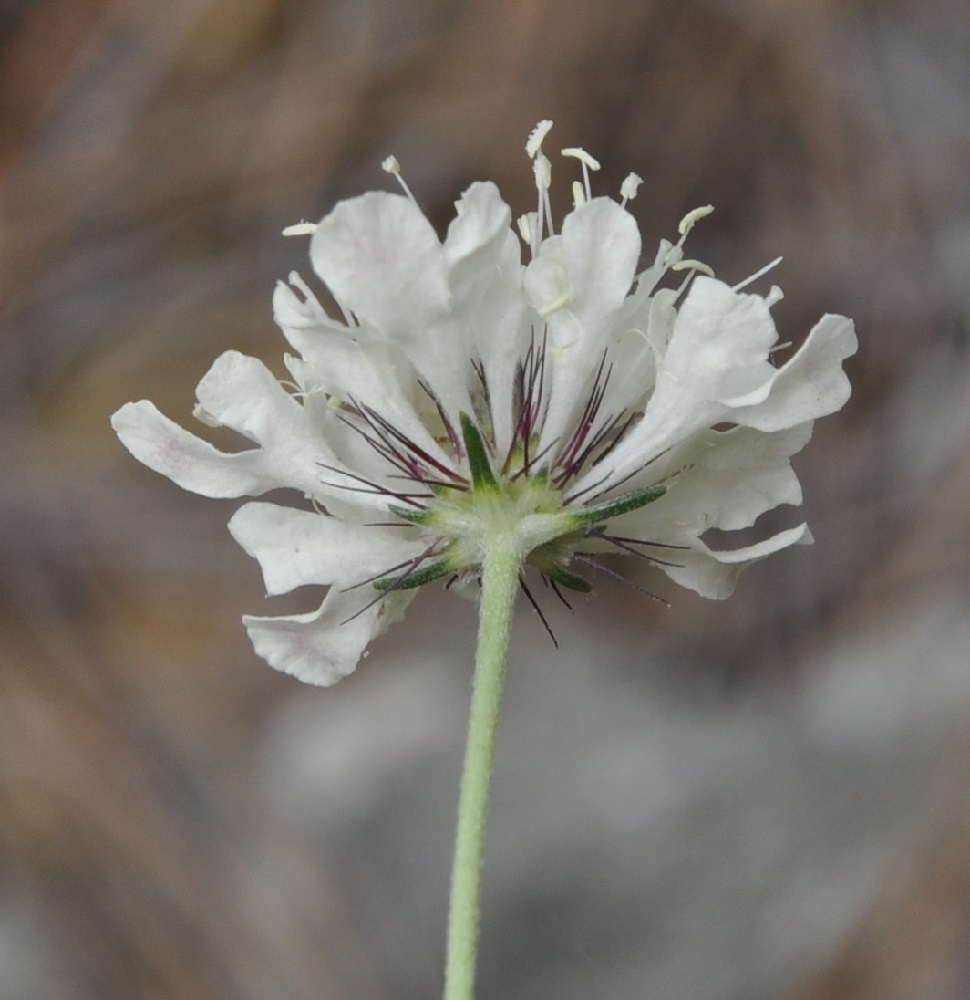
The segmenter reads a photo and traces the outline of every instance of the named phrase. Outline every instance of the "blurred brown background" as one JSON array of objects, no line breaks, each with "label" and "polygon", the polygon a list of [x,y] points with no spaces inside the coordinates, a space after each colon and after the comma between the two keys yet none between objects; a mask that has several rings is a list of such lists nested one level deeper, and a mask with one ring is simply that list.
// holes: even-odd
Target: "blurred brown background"
[{"label": "blurred brown background", "polygon": [[850,406],[822,423],[799,464],[817,543],[751,569],[730,603],[708,604],[659,578],[643,580],[673,602],[670,611],[606,584],[574,615],[551,608],[561,655],[527,611],[517,622],[486,862],[480,997],[655,1000],[956,1000],[970,996],[970,625],[967,594],[970,529],[970,20],[964,0],[493,0],[5,0],[0,16],[0,994],[9,1000],[416,999],[439,995],[447,878],[474,624],[471,605],[431,590],[346,683],[316,692],[268,670],[249,649],[238,616],[265,609],[257,571],[224,529],[234,505],[189,496],[130,461],[108,430],[108,415],[127,399],[148,397],[186,423],[196,383],[219,351],[232,345],[278,365],[283,344],[270,319],[273,281],[306,264],[304,240],[280,238],[284,224],[322,215],[337,199],[388,183],[379,162],[392,151],[433,222],[445,226],[455,197],[474,179],[495,179],[517,213],[533,206],[525,137],[540,117],[556,119],[548,149],[581,144],[605,164],[595,189],[612,193],[631,169],[646,179],[634,207],[649,248],[691,208],[713,201],[718,211],[693,232],[689,250],[735,282],[781,253],[779,327],[797,340],[824,310],[855,316],[861,339]]}]

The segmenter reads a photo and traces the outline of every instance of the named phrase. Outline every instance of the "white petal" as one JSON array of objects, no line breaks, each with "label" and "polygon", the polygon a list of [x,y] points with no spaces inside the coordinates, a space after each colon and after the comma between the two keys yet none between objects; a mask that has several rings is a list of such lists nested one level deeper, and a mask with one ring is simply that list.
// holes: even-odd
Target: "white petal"
[{"label": "white petal", "polygon": [[[738,530],[751,526],[764,512],[783,504],[798,505],[802,498],[801,486],[788,460],[803,448],[811,436],[813,425],[809,422],[787,431],[769,435],[743,426],[724,432],[708,431],[683,448],[673,450],[652,466],[650,472],[673,477],[666,494],[658,500],[612,521],[611,530],[621,535],[674,544],[683,544],[712,528]],[[652,475],[650,481],[633,478],[624,488],[635,489],[657,481]]]},{"label": "white petal", "polygon": [[806,524],[779,533],[754,545],[729,551],[714,551],[698,538],[693,541],[689,550],[673,551],[669,559],[679,565],[659,567],[673,580],[707,598],[722,599],[729,597],[735,589],[738,577],[743,569],[773,553],[794,544],[810,544],[812,540]]},{"label": "white petal", "polygon": [[311,244],[311,258],[317,271],[343,307],[356,315],[366,335],[393,345],[408,358],[457,427],[458,412],[471,410],[467,386],[469,378],[469,330],[450,309],[447,260],[431,224],[409,198],[385,193],[372,193],[340,203],[319,225]]},{"label": "white petal", "polygon": [[450,224],[443,248],[449,267],[449,281],[452,293],[469,279],[497,262],[506,238],[511,231],[511,210],[503,200],[495,184],[490,182],[475,182],[455,203],[456,217]]},{"label": "white petal", "polygon": [[309,367],[287,365],[293,373],[299,370],[301,389],[318,390],[341,401],[364,405],[376,411],[402,434],[444,464],[452,464],[409,400],[416,397],[431,405],[417,385],[413,370],[408,360],[388,346],[373,342],[361,344],[344,335],[317,330],[300,330],[293,328],[287,332],[288,341],[299,351]]},{"label": "white petal", "polygon": [[[450,226],[444,247],[450,265],[449,279],[456,330],[441,334],[465,345],[464,363],[467,372],[469,359],[477,358],[481,363],[488,386],[497,451],[504,452],[511,443],[514,381],[517,366],[529,343],[530,315],[521,288],[522,279],[521,246],[511,227],[511,214],[494,184],[473,184],[456,204],[458,216]],[[452,411],[461,403],[452,399],[449,407]]]},{"label": "white petal", "polygon": [[[419,555],[427,545],[408,537],[408,529],[385,528],[350,522],[321,514],[267,503],[249,503],[238,510],[229,522],[230,532],[245,551],[260,563],[268,595],[281,594],[307,584],[335,584],[345,587],[364,581]],[[367,590],[374,597],[373,588]]]},{"label": "white petal", "polygon": [[243,621],[255,650],[271,667],[311,684],[328,686],[353,672],[371,640],[400,618],[414,596],[414,592],[395,592],[367,607],[374,599],[373,592],[366,594],[356,591],[345,593],[332,587],[319,610],[307,614],[281,617],[244,616]]},{"label": "white petal", "polygon": [[[610,479],[616,482],[694,433],[723,419],[729,408],[721,400],[730,380],[738,371],[763,365],[768,352],[777,339],[777,332],[766,302],[762,297],[735,292],[721,281],[700,275],[693,282],[686,298],[678,311],[665,354],[658,364],[655,390],[640,422],[616,448],[610,458]],[[593,477],[594,469],[574,486],[578,491]]]},{"label": "white petal", "polygon": [[444,254],[433,228],[419,208],[407,197],[381,192],[372,192],[340,203],[318,226],[311,243],[310,254],[314,267],[339,302],[361,320],[393,338],[399,337],[409,341],[447,310],[449,298]]},{"label": "white petal", "polygon": [[767,388],[771,391],[765,399],[742,409],[731,410],[731,419],[767,431],[774,431],[835,412],[848,400],[851,389],[841,363],[856,352],[858,344],[852,321],[844,317],[828,314],[817,323],[800,349],[774,376]]},{"label": "white petal", "polygon": [[286,392],[266,366],[259,360],[234,351],[227,351],[216,359],[197,387],[197,399],[204,409],[221,424],[239,432],[253,442],[262,443],[281,437],[289,437],[303,422],[302,406]]},{"label": "white petal", "polygon": [[276,470],[268,467],[263,450],[255,449],[233,454],[222,453],[207,442],[186,431],[160,413],[152,403],[143,400],[126,404],[112,416],[111,423],[120,440],[136,459],[155,471],[161,473],[186,490],[209,497],[222,498],[258,495],[287,484],[281,481]]},{"label": "white petal", "polygon": [[197,398],[202,407],[222,424],[235,430],[263,447],[263,464],[275,476],[275,486],[287,486],[318,497],[328,492],[321,484],[322,465],[339,464],[322,436],[309,420],[302,405],[286,392],[269,370],[258,360],[230,350],[218,358],[197,387]]},{"label": "white petal", "polygon": [[657,453],[686,433],[704,427],[723,412],[722,398],[726,380],[737,371],[763,364],[778,335],[767,305],[762,297],[735,292],[721,281],[700,275],[695,280],[678,312],[666,352],[658,369],[656,390],[643,419],[656,443],[650,450]]},{"label": "white petal", "polygon": [[[296,272],[292,272],[289,278],[290,284],[279,280],[274,288],[273,299],[273,313],[275,322],[285,331],[290,328],[307,329],[346,329],[328,317],[316,297]],[[294,291],[294,287],[299,290],[300,294]]]},{"label": "white petal", "polygon": [[597,198],[576,208],[564,220],[561,237],[544,241],[539,256],[526,268],[525,287],[536,310],[546,319],[548,335],[547,361],[552,375],[549,405],[543,428],[543,443],[565,438],[586,402],[601,356],[615,335],[615,320],[633,283],[641,246],[639,231],[631,214],[608,198]]},{"label": "white petal", "polygon": [[634,218],[618,204],[607,198],[597,198],[577,208],[565,218],[562,230],[562,259],[572,287],[572,310],[585,332],[584,346],[597,354],[605,344],[604,338],[610,329],[603,322],[619,309],[632,285],[641,248],[641,240]]},{"label": "white petal", "polygon": [[561,237],[553,236],[543,241],[539,253],[525,268],[523,286],[530,305],[543,320],[560,310],[569,307],[572,302],[572,290],[567,272],[562,260],[561,245]]}]

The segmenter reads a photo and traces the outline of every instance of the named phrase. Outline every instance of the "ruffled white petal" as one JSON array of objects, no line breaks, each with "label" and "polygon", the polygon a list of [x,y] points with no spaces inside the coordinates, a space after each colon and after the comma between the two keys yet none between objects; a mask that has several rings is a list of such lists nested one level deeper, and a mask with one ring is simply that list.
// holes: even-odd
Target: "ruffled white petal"
[{"label": "ruffled white petal", "polygon": [[375,603],[372,595],[358,591],[344,592],[331,588],[319,610],[306,614],[276,617],[244,616],[243,621],[255,650],[270,666],[309,684],[329,686],[351,673],[365,654],[368,643],[401,617],[414,595],[412,591],[392,593]]},{"label": "ruffled white petal", "polygon": [[218,358],[197,387],[197,397],[201,406],[220,423],[235,430],[261,446],[259,462],[273,480],[274,487],[289,487],[322,501],[333,495],[343,501],[354,500],[362,506],[384,506],[384,498],[372,492],[362,491],[352,469],[349,475],[341,474],[343,463],[329,445],[322,427],[309,418],[309,410],[283,388],[262,362],[230,350]]},{"label": "ruffled white petal", "polygon": [[[466,344],[466,381],[469,360],[476,358],[481,363],[489,393],[497,449],[501,452],[509,447],[512,431],[512,403],[515,371],[528,345],[532,318],[521,289],[523,270],[520,243],[511,230],[511,211],[501,198],[494,183],[478,183],[471,186],[456,203],[457,217],[450,225],[443,249],[448,261],[452,311],[457,329],[451,336]],[[473,384],[470,391],[481,393],[481,387]]]},{"label": "ruffled white petal", "polygon": [[160,413],[152,403],[143,400],[126,404],[112,416],[111,423],[120,440],[136,459],[153,470],[166,476],[182,488],[201,495],[216,498],[234,498],[248,495],[255,496],[288,484],[280,481],[279,472],[261,448],[230,454],[221,452],[209,443],[188,432]]},{"label": "ruffled white petal", "polygon": [[[613,520],[610,530],[618,534],[674,544],[684,544],[712,528],[730,531],[750,527],[765,512],[781,505],[796,505],[802,502],[801,488],[789,459],[804,447],[811,435],[812,426],[810,422],[780,433],[768,434],[743,426],[727,431],[708,431],[686,446],[668,453],[654,470],[668,483],[667,493],[656,501]],[[629,482],[629,489],[638,488],[648,482],[634,479]]]},{"label": "ruffled white petal", "polygon": [[817,323],[800,349],[782,368],[778,369],[765,389],[764,398],[742,408],[733,409],[731,415],[734,420],[765,431],[775,431],[803,421],[816,419],[836,411],[846,403],[850,394],[850,385],[841,363],[856,352],[858,345],[853,323],[846,317],[828,314]]},{"label": "ruffled white petal", "polygon": [[[779,338],[766,299],[760,296],[738,293],[719,280],[703,276],[696,277],[673,322],[665,352],[658,360],[655,388],[639,423],[609,456],[609,482],[620,482],[671,447],[724,420],[737,421],[745,409],[731,403],[763,387],[769,392],[778,372],[768,363],[769,352]],[[785,427],[800,423],[811,418],[798,413]],[[575,485],[580,491],[592,477],[589,473]]]},{"label": "ruffled white petal", "polygon": [[733,550],[721,551],[712,550],[700,539],[694,539],[689,549],[674,551],[669,558],[677,565],[666,565],[659,567],[674,581],[706,598],[725,599],[733,593],[740,573],[745,568],[773,553],[795,544],[810,544],[812,540],[808,527],[804,524],[779,533],[753,545]]},{"label": "ruffled white petal", "polygon": [[436,399],[456,421],[459,411],[471,409],[466,383],[469,377],[468,329],[451,310],[447,257],[430,223],[413,201],[403,196],[375,192],[340,203],[318,226],[311,243],[311,258],[315,268],[342,307],[354,315],[363,328],[362,334],[393,346],[408,359]]},{"label": "ruffled white petal", "polygon": [[610,199],[598,198],[578,207],[565,218],[561,236],[544,241],[538,257],[526,268],[524,287],[534,308],[545,321],[551,386],[543,429],[543,443],[563,438],[583,406],[603,352],[612,344],[616,318],[633,283],[642,242],[635,222],[628,212]]},{"label": "ruffled white petal", "polygon": [[420,332],[446,312],[449,300],[445,257],[433,228],[416,204],[402,195],[373,192],[342,202],[320,222],[311,241],[310,256],[314,267],[340,304],[360,320],[391,338],[401,338],[408,347]]},{"label": "ruffled white petal", "polygon": [[490,182],[478,182],[471,185],[455,204],[456,216],[449,226],[443,247],[449,270],[449,282],[452,295],[465,292],[466,287],[473,294],[479,279],[496,264],[511,230],[511,210],[503,200],[495,184]]},{"label": "ruffled white petal", "polygon": [[[348,587],[370,579],[419,555],[426,546],[413,538],[405,538],[402,529],[382,528],[274,504],[255,502],[241,507],[229,522],[230,532],[245,551],[259,562],[268,595],[283,594],[303,585],[320,584]],[[373,589],[369,587],[368,594],[375,596]]]},{"label": "ruffled white petal", "polygon": [[618,204],[607,198],[597,198],[573,211],[565,220],[562,230],[562,255],[564,267],[568,275],[572,294],[572,311],[583,332],[583,345],[595,356],[606,346],[610,328],[606,321],[621,307],[632,285],[641,250],[641,238],[633,217]]}]

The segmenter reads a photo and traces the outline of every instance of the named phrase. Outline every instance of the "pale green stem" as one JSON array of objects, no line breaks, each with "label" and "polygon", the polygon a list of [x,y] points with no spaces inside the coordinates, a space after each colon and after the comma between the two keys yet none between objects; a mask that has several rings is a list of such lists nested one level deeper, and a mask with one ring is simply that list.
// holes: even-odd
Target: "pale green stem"
[{"label": "pale green stem", "polygon": [[490,539],[482,568],[479,629],[465,760],[460,789],[457,828],[450,898],[444,1000],[473,1000],[480,908],[480,881],[491,775],[513,609],[521,566],[521,556],[516,538],[499,535]]}]

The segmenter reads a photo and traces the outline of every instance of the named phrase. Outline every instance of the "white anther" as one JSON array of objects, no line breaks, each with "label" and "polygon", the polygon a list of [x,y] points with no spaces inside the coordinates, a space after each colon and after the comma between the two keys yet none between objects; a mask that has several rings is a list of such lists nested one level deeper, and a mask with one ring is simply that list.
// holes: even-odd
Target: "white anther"
[{"label": "white anther", "polygon": [[562,156],[578,159],[582,165],[584,191],[585,197],[581,200],[576,198],[574,185],[574,205],[578,206],[592,199],[592,195],[589,174],[590,170],[596,171],[600,169],[600,164],[582,148],[569,148],[562,150]]},{"label": "white anther", "polygon": [[693,259],[684,259],[672,264],[670,269],[674,271],[690,270],[696,272],[702,273],[712,277],[714,276],[714,271],[710,266],[700,261]]},{"label": "white anther", "polygon": [[590,170],[597,171],[601,169],[601,165],[598,161],[582,148],[572,147],[561,150],[562,156],[578,159],[586,167]]},{"label": "white anther", "polygon": [[696,222],[714,212],[714,205],[707,205],[695,209],[685,215],[678,227],[678,232],[683,236],[687,234]]},{"label": "white anther", "polygon": [[212,428],[218,428],[224,426],[213,415],[206,410],[197,402],[192,411],[193,417],[201,423]]},{"label": "white anther", "polygon": [[399,162],[395,156],[391,155],[386,158],[382,163],[382,169],[395,178],[408,198],[412,203],[417,204],[412,192],[400,173],[400,166]]},{"label": "white anther", "polygon": [[300,223],[291,225],[286,227],[282,230],[282,235],[287,236],[312,235],[317,230],[317,224],[301,221]]}]

